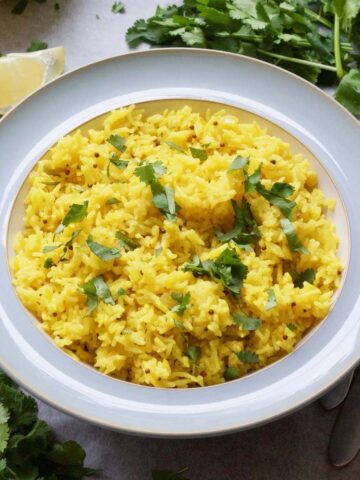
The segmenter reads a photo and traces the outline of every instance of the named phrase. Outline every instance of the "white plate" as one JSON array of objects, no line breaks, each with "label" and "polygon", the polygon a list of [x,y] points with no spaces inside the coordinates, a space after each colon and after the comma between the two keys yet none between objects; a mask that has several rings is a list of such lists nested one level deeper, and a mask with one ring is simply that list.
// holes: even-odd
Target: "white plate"
[{"label": "white plate", "polygon": [[[284,70],[250,58],[212,51],[183,49],[163,49],[120,56],[90,65],[64,76],[35,93],[0,122],[0,227],[1,231],[0,364],[14,379],[34,394],[56,407],[69,413],[112,428],[140,434],[172,436],[191,436],[217,434],[250,427],[288,413],[314,398],[355,365],[359,357],[360,347],[359,296],[360,286],[356,276],[360,269],[360,232],[356,214],[360,209],[360,168],[357,160],[360,150],[360,131],[358,122],[346,111],[317,88]],[[349,266],[341,294],[327,319],[291,354],[269,367],[239,380],[218,386],[185,390],[168,390],[139,386],[112,379],[76,362],[59,350],[39,328],[20,303],[11,284],[7,258],[11,253],[14,232],[20,228],[23,211],[22,198],[27,188],[25,183],[19,197],[17,195],[34,164],[57,139],[79,125],[117,106],[144,102],[147,110],[163,108],[163,99],[180,104],[192,102],[198,110],[208,105],[204,102],[216,102],[235,109],[242,120],[260,115],[259,123],[266,124],[271,132],[289,141],[295,150],[305,152],[320,175],[321,188],[329,195],[338,199],[337,212],[334,219],[341,237],[341,257]]]}]

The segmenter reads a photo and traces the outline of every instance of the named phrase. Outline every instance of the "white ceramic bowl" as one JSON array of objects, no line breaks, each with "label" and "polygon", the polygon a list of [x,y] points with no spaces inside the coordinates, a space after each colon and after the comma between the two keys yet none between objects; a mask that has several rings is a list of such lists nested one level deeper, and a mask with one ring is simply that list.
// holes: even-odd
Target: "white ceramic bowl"
[{"label": "white ceramic bowl", "polygon": [[[0,122],[0,218],[1,240],[0,270],[2,275],[0,302],[0,364],[14,379],[40,398],[69,413],[112,428],[140,434],[172,436],[191,436],[217,434],[250,427],[288,413],[319,395],[357,363],[360,350],[359,298],[360,286],[356,276],[360,269],[360,230],[356,215],[360,208],[358,189],[360,174],[357,157],[360,151],[360,129],[356,119],[318,89],[290,73],[256,60],[231,54],[187,49],[164,49],[121,56],[93,64],[62,77],[31,96]],[[215,109],[221,104],[244,120],[254,118],[272,132],[290,142],[294,150],[306,154],[319,174],[321,188],[338,202],[334,218],[341,240],[340,254],[346,267],[341,292],[328,317],[288,356],[263,370],[224,385],[186,390],[168,390],[139,386],[110,378],[85,365],[76,362],[56,347],[20,303],[12,286],[7,260],[12,254],[14,235],[21,228],[24,196],[27,189],[26,178],[36,162],[58,138],[83,124],[114,108],[140,102],[147,112],[162,110],[164,106],[190,104],[198,111],[208,107]]]}]

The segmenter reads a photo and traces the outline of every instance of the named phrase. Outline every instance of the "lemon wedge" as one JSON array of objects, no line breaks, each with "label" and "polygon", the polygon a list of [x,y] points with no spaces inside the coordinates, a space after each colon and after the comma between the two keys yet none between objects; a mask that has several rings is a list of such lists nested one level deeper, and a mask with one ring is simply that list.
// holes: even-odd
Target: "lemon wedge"
[{"label": "lemon wedge", "polygon": [[12,107],[29,94],[51,80],[57,77],[63,73],[64,67],[64,47],[56,47],[54,48],[27,53],[13,53],[0,57],[0,115],[4,114]]}]

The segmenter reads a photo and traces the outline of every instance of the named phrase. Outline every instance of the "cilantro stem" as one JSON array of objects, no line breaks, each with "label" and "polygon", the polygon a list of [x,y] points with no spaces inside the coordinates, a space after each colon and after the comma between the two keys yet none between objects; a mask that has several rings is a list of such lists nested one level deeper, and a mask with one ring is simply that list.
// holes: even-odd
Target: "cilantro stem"
[{"label": "cilantro stem", "polygon": [[9,475],[12,475],[15,480],[17,477],[16,473],[8,466],[6,466],[6,470],[11,474]]},{"label": "cilantro stem", "polygon": [[332,23],[323,17],[319,14],[310,9],[306,8],[304,10],[307,15],[319,23],[320,23],[330,29],[334,28],[333,27]]},{"label": "cilantro stem", "polygon": [[344,75],[344,72],[342,64],[341,54],[340,33],[340,17],[336,14],[335,13],[334,32],[334,46],[335,62],[337,75],[340,80]]},{"label": "cilantro stem", "polygon": [[279,54],[266,51],[267,50],[258,49],[258,52],[266,56],[277,59],[285,61],[292,63],[295,63],[317,68],[330,71],[337,72],[337,68],[334,66],[319,63],[293,57],[289,57],[284,55]]}]

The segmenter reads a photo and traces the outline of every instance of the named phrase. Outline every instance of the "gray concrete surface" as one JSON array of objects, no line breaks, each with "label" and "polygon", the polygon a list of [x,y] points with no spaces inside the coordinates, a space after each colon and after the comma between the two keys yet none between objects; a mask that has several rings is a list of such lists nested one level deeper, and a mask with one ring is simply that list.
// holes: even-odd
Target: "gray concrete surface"
[{"label": "gray concrete surface", "polygon": [[[342,470],[335,470],[326,461],[328,439],[336,414],[325,412],[315,403],[290,416],[254,430],[217,438],[185,440],[174,440],[138,438],[103,430],[62,414],[43,404],[39,405],[41,416],[49,421],[61,439],[78,439],[86,449],[88,465],[103,469],[100,479],[123,480],[146,480],[151,478],[150,471],[155,468],[170,469],[189,467],[188,476],[191,480],[357,480],[360,476],[360,459],[356,459],[350,466]],[[47,41],[49,46],[64,45],[66,49],[66,69],[69,70],[102,58],[123,53],[128,50],[124,37],[127,28],[135,19],[152,15],[157,3],[164,5],[169,2],[158,0],[122,0],[126,7],[126,14],[111,14],[112,0],[58,0],[60,11],[54,11],[54,0],[47,0],[47,4],[39,4],[31,0],[26,12],[20,16],[11,15],[10,10],[17,0],[4,0],[0,4],[0,52],[24,51],[33,39]]]}]

